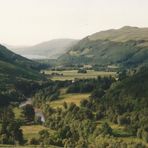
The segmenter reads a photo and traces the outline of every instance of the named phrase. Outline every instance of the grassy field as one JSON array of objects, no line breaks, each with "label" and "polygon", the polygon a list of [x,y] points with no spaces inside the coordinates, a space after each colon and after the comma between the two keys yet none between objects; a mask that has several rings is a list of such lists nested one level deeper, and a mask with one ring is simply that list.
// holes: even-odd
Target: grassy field
[{"label": "grassy field", "polygon": [[97,122],[97,127],[100,127],[101,129],[102,124],[106,122],[110,125],[109,126],[113,129],[113,134],[117,137],[130,137],[131,136],[131,132],[130,134],[127,130],[125,130],[124,126],[118,125],[120,124],[115,124],[106,119],[104,119]]},{"label": "grassy field", "polygon": [[[98,144],[105,143],[121,143],[119,142],[127,143],[129,147],[130,148],[134,148],[131,145],[131,144],[136,143],[142,143],[148,147],[148,144],[141,139],[137,138],[133,136],[132,135],[130,132],[125,129],[125,127],[117,124],[115,124],[111,122],[106,119],[104,119],[97,122],[97,127],[100,127],[101,128],[103,123],[107,122],[112,129],[112,130],[114,137],[101,137],[101,136],[97,138],[96,139],[96,140]],[[95,139],[91,139],[92,141]],[[141,148],[140,146],[139,148]]]},{"label": "grassy field", "polygon": [[[28,146],[30,145],[25,146],[13,145],[2,145],[4,144],[0,145],[0,148],[40,148],[40,146]],[[51,146],[51,148],[52,148],[52,147]]]},{"label": "grassy field", "polygon": [[[40,125],[29,125],[25,126],[22,126],[21,128],[23,132],[24,138],[24,139],[29,141],[31,138],[38,138],[38,132],[44,129],[48,130],[51,134],[52,133],[55,131],[50,130],[50,129]],[[16,145],[6,145],[0,144],[0,148],[7,148],[11,147],[9,148],[15,148],[13,147],[18,148],[41,148],[41,146],[37,145],[26,145],[22,146]],[[46,148],[57,148],[59,147],[53,146],[46,146]]]},{"label": "grassy field", "polygon": [[[133,144],[138,144],[136,145],[140,144],[140,143],[145,145],[145,147],[140,147],[142,146],[137,147],[138,148],[148,148],[148,144],[145,142],[144,142],[140,139],[133,137],[120,137],[114,138],[116,137],[111,137],[105,136],[107,137],[98,137],[95,139],[96,143],[97,146],[101,144],[110,143],[115,143],[113,144],[121,143],[121,142],[125,144],[125,142],[128,147],[124,147],[126,148],[137,148],[135,147],[133,147]],[[99,148],[98,146],[97,148]]]},{"label": "grassy field", "polygon": [[64,88],[60,90],[60,95],[59,99],[54,101],[50,102],[50,106],[54,108],[61,107],[63,107],[63,103],[66,102],[67,104],[74,103],[79,106],[81,100],[86,99],[88,99],[90,95],[89,93],[66,93],[67,89],[68,88]]},{"label": "grassy field", "polygon": [[45,74],[49,75],[53,73],[64,74],[60,76],[52,76],[51,79],[54,80],[62,80],[60,81],[64,80],[62,81],[67,80],[82,79],[92,78],[96,78],[98,76],[110,76],[110,75],[114,76],[117,74],[114,72],[108,72],[100,71],[88,70],[86,74],[80,73],[78,73],[78,70],[71,70],[59,71],[55,71],[48,70],[44,71],[45,73]]},{"label": "grassy field", "polygon": [[20,119],[22,115],[22,109],[18,107],[15,107],[13,110],[13,111],[15,115],[15,117],[16,119]]},{"label": "grassy field", "polygon": [[25,140],[26,139],[37,138],[38,136],[39,131],[43,130],[44,129],[48,130],[51,134],[52,131],[52,133],[55,131],[50,130],[50,129],[45,127],[41,125],[30,125],[26,126],[22,126],[21,128],[23,132]]},{"label": "grassy field", "polygon": [[51,107],[57,108],[58,107],[62,107],[64,102],[66,102],[68,104],[72,103],[72,102],[76,104],[77,105],[79,105],[81,100],[86,99],[88,99],[90,95],[91,94],[77,94],[79,93],[75,94],[63,94],[65,93],[61,94],[60,99],[55,101],[53,101],[50,103]]},{"label": "grassy field", "polygon": [[[124,127],[122,126],[117,125],[109,122],[109,124],[112,128],[113,130],[113,134],[116,131],[120,131],[119,135],[116,137],[97,137],[95,141],[97,141],[98,144],[105,143],[111,143],[109,142],[114,143],[123,142],[127,143],[130,148],[130,146],[131,144],[136,143],[142,143],[146,145],[148,148],[148,144],[146,144],[143,140],[127,135],[129,134],[127,131],[125,135]],[[53,134],[55,132],[43,126],[39,125],[30,125],[28,126],[22,126],[23,133],[25,138],[26,139],[28,140],[34,137],[38,138],[38,132],[44,129],[48,130],[49,132]],[[17,148],[42,148],[38,145],[36,146],[30,145],[21,146],[15,145],[16,146],[12,145],[0,145],[0,147],[5,148],[10,148],[8,147],[12,148],[16,147]],[[100,126],[105,122],[107,122],[107,120],[102,120],[98,122],[98,126],[102,127]],[[60,147],[52,146],[46,146],[46,148],[58,148]],[[90,139],[90,141],[94,141],[94,139]]]}]

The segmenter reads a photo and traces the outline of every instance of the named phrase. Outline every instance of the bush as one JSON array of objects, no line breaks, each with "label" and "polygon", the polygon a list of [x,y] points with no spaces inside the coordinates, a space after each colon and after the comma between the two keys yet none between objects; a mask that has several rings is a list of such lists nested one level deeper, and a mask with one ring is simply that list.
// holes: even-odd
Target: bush
[{"label": "bush", "polygon": [[142,139],[146,142],[148,143],[148,132],[144,131],[142,133]]},{"label": "bush", "polygon": [[85,73],[83,74],[87,73],[87,70],[83,69],[79,69],[78,72],[79,73]]},{"label": "bush", "polygon": [[31,138],[29,142],[30,145],[38,145],[39,144],[39,140],[35,138]]},{"label": "bush", "polygon": [[29,122],[34,121],[35,117],[35,112],[34,107],[30,104],[28,104],[22,108],[23,110],[23,114],[26,121]]},{"label": "bush", "polygon": [[102,134],[105,135],[112,135],[112,128],[107,124],[109,123],[105,123],[102,125],[102,129],[100,130],[102,130]]},{"label": "bush", "polygon": [[118,124],[121,125],[129,125],[130,123],[130,118],[125,116],[126,115],[121,115],[123,116],[118,116],[117,121]]}]

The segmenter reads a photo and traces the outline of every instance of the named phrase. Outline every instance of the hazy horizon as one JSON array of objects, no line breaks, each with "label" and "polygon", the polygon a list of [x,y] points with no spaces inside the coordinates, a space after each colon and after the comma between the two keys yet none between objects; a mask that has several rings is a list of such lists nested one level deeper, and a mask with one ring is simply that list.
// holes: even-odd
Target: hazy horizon
[{"label": "hazy horizon", "polygon": [[148,0],[110,0],[112,1],[104,0],[74,0],[76,1],[68,0],[14,0],[13,1],[7,0],[0,0],[0,16],[1,20],[0,31],[0,43],[4,43],[10,45],[20,45],[27,46],[37,44],[46,41],[54,39],[67,38],[76,39],[80,39],[86,36],[100,31],[114,28],[115,29],[120,28],[124,26],[128,26],[147,27],[148,25],[148,10],[147,8],[148,4]]}]

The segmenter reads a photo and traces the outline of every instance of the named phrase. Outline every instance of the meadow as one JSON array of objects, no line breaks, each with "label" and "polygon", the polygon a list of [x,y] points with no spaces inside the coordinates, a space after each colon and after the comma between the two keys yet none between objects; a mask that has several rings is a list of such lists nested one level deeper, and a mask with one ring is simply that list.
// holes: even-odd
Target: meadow
[{"label": "meadow", "polygon": [[47,130],[51,133],[55,132],[51,130],[50,129],[45,127],[41,125],[25,125],[27,126],[22,126],[21,128],[23,132],[24,136],[25,139],[30,140],[32,138],[38,138],[38,135],[39,131],[47,129],[45,130]]},{"label": "meadow", "polygon": [[65,94],[61,95],[59,99],[55,101],[50,102],[50,106],[54,108],[61,107],[62,107],[64,102],[66,102],[69,106],[70,103],[74,103],[79,106],[79,105],[81,101],[81,100],[86,99],[88,99],[90,95],[91,94],[87,93],[82,94],[78,93],[74,94],[70,93],[71,94]]},{"label": "meadow", "polygon": [[54,80],[62,80],[60,81],[68,80],[81,79],[96,78],[99,76],[104,77],[112,76],[116,76],[116,72],[111,72],[101,71],[87,70],[87,73],[78,73],[78,70],[67,70],[59,71],[45,70],[44,72],[45,74],[50,76],[51,74],[56,73],[60,75],[57,75],[51,76],[51,79]]}]

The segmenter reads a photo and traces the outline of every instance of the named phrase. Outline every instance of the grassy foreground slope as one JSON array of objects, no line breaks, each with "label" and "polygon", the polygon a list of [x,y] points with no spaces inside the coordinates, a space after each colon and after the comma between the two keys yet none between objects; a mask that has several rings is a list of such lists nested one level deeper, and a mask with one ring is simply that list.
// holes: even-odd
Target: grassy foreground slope
[{"label": "grassy foreground slope", "polygon": [[65,54],[63,55],[58,59],[60,63],[64,63],[65,64],[69,63],[74,64],[94,64],[107,65],[111,65],[113,64],[118,65],[135,66],[143,64],[148,63],[147,57],[148,55],[148,28],[144,28],[130,27],[127,26],[116,30],[114,29],[100,32],[87,37],[81,40]]}]

